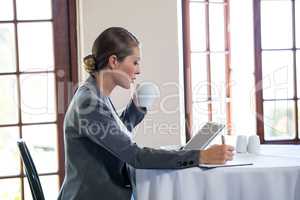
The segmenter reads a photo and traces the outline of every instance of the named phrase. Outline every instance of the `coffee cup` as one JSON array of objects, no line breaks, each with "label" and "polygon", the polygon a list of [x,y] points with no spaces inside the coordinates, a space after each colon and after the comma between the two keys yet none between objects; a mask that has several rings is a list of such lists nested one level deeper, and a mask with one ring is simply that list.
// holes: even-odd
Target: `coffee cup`
[{"label": "coffee cup", "polygon": [[160,92],[158,86],[151,82],[144,82],[137,85],[135,96],[136,94],[136,102],[139,107],[144,107],[148,108],[151,107],[155,99],[159,97],[160,96]]}]

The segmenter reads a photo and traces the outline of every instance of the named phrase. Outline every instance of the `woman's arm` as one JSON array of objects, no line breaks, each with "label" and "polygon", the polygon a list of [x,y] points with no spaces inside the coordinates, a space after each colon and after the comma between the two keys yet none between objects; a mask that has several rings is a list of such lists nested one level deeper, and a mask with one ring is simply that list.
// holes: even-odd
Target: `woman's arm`
[{"label": "woman's arm", "polygon": [[74,103],[75,114],[72,125],[81,137],[88,137],[88,138],[114,155],[125,162],[136,168],[170,169],[177,169],[197,166],[199,162],[199,151],[197,150],[168,151],[164,150],[148,148],[142,148],[133,143],[129,137],[124,133],[120,129],[112,114],[107,106],[100,98],[95,95],[87,88],[82,88],[77,93]]},{"label": "woman's arm", "polygon": [[131,132],[134,127],[142,121],[147,111],[147,109],[142,107],[137,107],[132,99],[131,101],[127,106],[126,108],[122,113],[120,117],[120,118],[130,132]]}]

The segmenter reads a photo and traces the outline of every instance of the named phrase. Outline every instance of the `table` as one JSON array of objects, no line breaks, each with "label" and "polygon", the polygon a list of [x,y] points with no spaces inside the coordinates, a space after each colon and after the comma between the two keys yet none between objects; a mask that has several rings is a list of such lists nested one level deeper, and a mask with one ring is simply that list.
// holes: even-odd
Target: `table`
[{"label": "table", "polygon": [[197,167],[179,170],[147,170],[137,169],[135,173],[136,177],[136,190],[137,200],[300,200],[300,145],[261,145],[261,153],[258,155],[245,154],[254,165],[246,166],[226,167],[210,169],[202,169]]}]

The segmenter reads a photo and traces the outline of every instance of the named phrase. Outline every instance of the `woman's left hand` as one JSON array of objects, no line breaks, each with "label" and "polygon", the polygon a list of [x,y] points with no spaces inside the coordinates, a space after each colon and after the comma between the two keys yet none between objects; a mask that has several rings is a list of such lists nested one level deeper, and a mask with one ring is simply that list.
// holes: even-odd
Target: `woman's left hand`
[{"label": "woman's left hand", "polygon": [[138,83],[135,88],[135,90],[133,94],[133,101],[136,107],[140,107],[138,101],[137,94],[137,90],[140,85],[139,83]]}]

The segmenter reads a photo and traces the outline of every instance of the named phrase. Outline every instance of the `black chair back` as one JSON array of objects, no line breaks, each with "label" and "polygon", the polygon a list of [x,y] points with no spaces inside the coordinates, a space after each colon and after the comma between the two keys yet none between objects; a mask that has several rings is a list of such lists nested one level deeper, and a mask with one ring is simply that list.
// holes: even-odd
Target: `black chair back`
[{"label": "black chair back", "polygon": [[25,142],[26,141],[20,140],[17,142],[20,154],[24,164],[26,173],[28,178],[28,180],[30,187],[33,199],[36,200],[45,200],[43,192],[37,172],[33,161],[29,151]]}]

